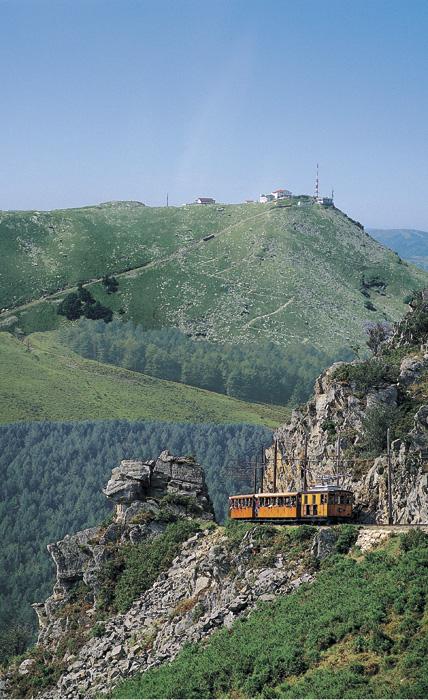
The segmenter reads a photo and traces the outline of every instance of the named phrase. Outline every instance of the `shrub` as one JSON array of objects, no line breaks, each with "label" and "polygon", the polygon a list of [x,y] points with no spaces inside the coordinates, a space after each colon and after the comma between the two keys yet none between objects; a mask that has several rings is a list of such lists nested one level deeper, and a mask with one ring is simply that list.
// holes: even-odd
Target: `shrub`
[{"label": "shrub", "polygon": [[102,278],[102,283],[106,290],[108,294],[116,293],[117,292],[119,287],[119,283],[116,277],[111,277],[107,275]]},{"label": "shrub", "polygon": [[371,358],[371,359],[353,364],[347,364],[339,366],[334,373],[334,378],[339,381],[343,381],[354,384],[357,391],[366,392],[371,388],[388,383],[394,383],[398,378],[398,367],[389,364],[382,358]]},{"label": "shrub", "polygon": [[371,455],[377,455],[383,452],[387,446],[387,429],[391,428],[391,440],[394,439],[394,427],[399,415],[398,409],[392,406],[380,405],[375,405],[367,411],[363,421],[363,439],[362,446],[364,451]]},{"label": "shrub", "polygon": [[149,542],[143,542],[139,544],[124,547],[124,558],[123,569],[117,580],[114,592],[114,603],[117,610],[124,612],[129,608],[135,599],[151,586],[158,577],[159,573],[167,569],[178,552],[182,543],[200,529],[199,524],[193,521],[182,520],[168,525],[164,532]]},{"label": "shrub", "polygon": [[103,622],[97,622],[94,626],[91,631],[91,636],[97,638],[101,637],[105,634],[106,630],[105,623]]},{"label": "shrub", "polygon": [[337,529],[338,535],[335,545],[335,552],[340,553],[347,554],[351,548],[355,543],[358,537],[358,527],[349,524],[340,525]]}]

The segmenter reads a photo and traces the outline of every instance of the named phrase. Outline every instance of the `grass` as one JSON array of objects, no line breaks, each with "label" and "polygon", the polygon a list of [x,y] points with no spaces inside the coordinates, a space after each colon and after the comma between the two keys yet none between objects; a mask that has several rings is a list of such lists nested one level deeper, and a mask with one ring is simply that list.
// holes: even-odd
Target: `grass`
[{"label": "grass", "polygon": [[284,422],[289,414],[288,409],[248,403],[208,391],[173,382],[162,380],[82,358],[59,344],[52,333],[37,333],[28,337],[28,345],[18,340],[9,333],[1,332],[0,337],[0,391],[2,398],[0,409],[0,423],[29,420],[69,420],[104,419],[155,420],[179,422],[250,423],[274,427]]},{"label": "grass", "polygon": [[[97,299],[112,306],[114,312],[124,311],[123,317],[151,328],[175,326],[213,340],[250,342],[260,337],[283,343],[312,343],[323,349],[332,350],[362,342],[364,321],[369,320],[397,320],[405,311],[404,298],[409,290],[426,286],[427,273],[400,261],[398,256],[381,246],[338,210],[316,206],[298,207],[295,197],[287,207],[255,204],[201,207],[153,208],[122,204],[49,212],[5,212],[0,215],[1,306],[10,308],[19,319],[14,323],[27,332],[52,329],[58,325],[55,309],[59,298],[36,301],[48,294],[73,285],[80,279],[91,281],[91,291]],[[105,273],[116,274],[120,284],[118,294],[107,295],[99,280]],[[367,293],[377,311],[368,310],[365,305],[368,299],[361,291],[362,278],[369,285]],[[386,289],[369,286],[373,279],[381,279]],[[204,243],[203,236],[216,234],[212,240]],[[37,300],[25,308],[15,308],[33,300]],[[9,311],[0,318],[7,319]]]},{"label": "grass", "polygon": [[221,697],[304,698],[425,698],[428,692],[426,657],[428,649],[426,602],[428,586],[428,536],[419,530],[400,537],[400,549],[393,554],[381,549],[359,558],[339,553],[324,560],[314,584],[302,586],[294,593],[263,604],[246,619],[235,622],[231,629],[218,631],[204,644],[187,645],[172,662],[163,664],[121,684],[110,695],[116,698],[217,698]]}]

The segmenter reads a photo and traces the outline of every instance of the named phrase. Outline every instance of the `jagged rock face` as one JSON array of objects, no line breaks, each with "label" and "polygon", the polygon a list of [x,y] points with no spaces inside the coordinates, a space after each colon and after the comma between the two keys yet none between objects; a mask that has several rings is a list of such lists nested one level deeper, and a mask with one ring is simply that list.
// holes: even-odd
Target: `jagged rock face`
[{"label": "jagged rock face", "polygon": [[130,460],[122,460],[119,467],[112,470],[112,475],[103,492],[106,496],[118,503],[124,503],[129,504],[136,500],[143,500],[144,497],[150,485],[152,462],[144,463],[140,461]]},{"label": "jagged rock face", "polygon": [[[387,523],[387,459],[385,454],[366,461],[361,460],[357,470],[353,459],[342,456],[359,446],[363,433],[363,421],[368,410],[376,405],[397,407],[399,392],[405,390],[419,378],[428,368],[428,353],[407,357],[402,362],[397,383],[374,388],[362,397],[353,384],[335,380],[336,369],[341,363],[337,363],[324,372],[316,381],[314,396],[302,409],[293,412],[291,421],[277,430],[274,437],[278,440],[279,456],[277,463],[277,490],[303,488],[299,466],[303,462],[306,436],[308,441],[307,454],[309,464],[314,474],[334,473],[336,468],[335,441],[340,434],[342,454],[341,469],[344,473],[343,485],[354,492],[356,504],[356,516],[361,522]],[[393,442],[391,460],[393,479],[393,516],[396,523],[423,523],[428,521],[428,476],[425,465],[424,456],[428,449],[428,406],[422,406],[414,416],[414,426],[405,441],[397,440]],[[265,490],[273,490],[273,475],[274,447],[267,451],[268,461],[264,485]]]},{"label": "jagged rock face", "polygon": [[[223,626],[230,627],[235,619],[247,615],[256,605],[259,600],[272,600],[278,595],[284,595],[313,580],[313,574],[300,551],[295,559],[277,555],[275,561],[267,566],[257,566],[254,562],[256,553],[260,554],[260,544],[255,535],[260,525],[246,534],[238,548],[231,548],[226,537],[220,529],[200,532],[188,539],[166,574],[161,574],[151,588],[141,597],[137,599],[126,613],[113,616],[106,621],[104,635],[89,640],[69,661],[69,666],[54,688],[43,697],[97,697],[106,693],[122,679],[165,661],[173,659],[185,644],[199,641]],[[325,545],[330,552],[337,534],[330,530],[330,538],[323,537],[323,544],[314,545],[315,554],[319,551],[325,556]],[[94,610],[87,610],[88,620],[92,618]],[[307,541],[308,553],[311,548],[311,541]],[[61,634],[66,636],[67,630],[63,627]],[[46,635],[45,644],[50,642]]]},{"label": "jagged rock face", "polygon": [[191,458],[174,456],[165,450],[157,459],[145,462],[134,460],[124,460],[114,469],[103,493],[114,502],[116,510],[113,522],[109,525],[92,528],[67,536],[61,541],[48,545],[48,550],[56,565],[57,571],[53,594],[43,603],[32,605],[39,619],[39,643],[51,644],[63,636],[67,629],[67,620],[60,619],[60,611],[77,584],[82,583],[88,587],[88,602],[96,603],[101,585],[100,574],[104,564],[114,556],[114,545],[140,542],[154,537],[165,530],[170,517],[189,518],[188,507],[190,502],[192,516],[209,521],[215,519],[205,483],[202,467]]},{"label": "jagged rock face", "polygon": [[116,504],[116,521],[125,523],[143,509],[140,503],[145,502],[144,510],[156,509],[155,499],[161,498],[167,494],[173,494],[186,496],[194,498],[200,506],[202,514],[206,517],[208,513],[212,516],[212,511],[204,478],[202,467],[190,457],[175,457],[165,449],[156,460],[150,460],[145,462],[136,460],[122,460],[120,466],[112,470],[112,475],[103,492],[110,499]]}]

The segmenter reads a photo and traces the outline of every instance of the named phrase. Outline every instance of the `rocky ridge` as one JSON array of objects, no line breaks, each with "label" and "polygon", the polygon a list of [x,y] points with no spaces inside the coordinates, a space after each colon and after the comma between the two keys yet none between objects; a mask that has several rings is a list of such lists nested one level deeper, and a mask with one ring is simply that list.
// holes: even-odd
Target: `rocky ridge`
[{"label": "rocky ridge", "polygon": [[[190,458],[177,458],[164,451],[158,459],[146,462],[126,460],[114,469],[103,493],[115,503],[115,512],[111,523],[70,535],[47,547],[58,568],[53,594],[45,602],[35,605],[40,625],[38,643],[32,653],[18,665],[13,665],[1,680],[0,697],[50,697],[54,698],[95,697],[108,693],[123,680],[174,658],[185,644],[205,640],[217,629],[231,626],[236,619],[248,615],[260,601],[270,601],[313,581],[318,568],[316,562],[334,552],[339,534],[338,528],[298,528],[294,530],[256,525],[245,525],[235,538],[225,529],[215,525],[200,466]],[[134,598],[127,610],[119,613],[102,605],[105,565],[110,566],[119,550],[147,542],[157,543],[172,522],[194,522],[197,531],[183,541],[166,569],[160,569],[149,587]],[[365,552],[376,546],[390,535],[390,531],[374,531],[360,530],[356,544]],[[109,569],[108,586],[114,588],[114,567]]]},{"label": "rocky ridge", "polygon": [[[425,293],[420,296],[407,316],[396,326],[392,338],[385,342],[375,357],[365,363],[364,370],[370,371],[370,363],[384,363],[388,370],[385,377],[378,377],[364,391],[353,378],[353,368],[358,368],[362,363],[335,363],[316,380],[313,398],[304,406],[293,412],[290,422],[280,427],[273,435],[278,444],[277,487],[284,490],[302,487],[300,468],[304,460],[306,440],[309,477],[316,481],[320,476],[337,473],[336,442],[340,438],[341,456],[339,470],[342,475],[339,482],[355,493],[356,515],[361,522],[387,523],[388,462],[385,448],[376,455],[368,455],[363,449],[367,422],[375,409],[386,414],[399,415],[406,411],[408,428],[399,427],[394,431],[401,434],[391,444],[393,518],[395,523],[404,524],[428,523],[428,399],[422,386],[428,377],[428,297]],[[273,485],[274,446],[268,449],[265,488],[271,489]],[[397,354],[402,355],[394,375],[391,379],[391,356],[396,361]]]},{"label": "rocky ridge", "polygon": [[[270,600],[280,594],[286,594],[313,579],[314,572],[309,554],[321,559],[334,549],[336,534],[332,531],[303,533],[303,538],[287,557],[280,551],[272,550],[273,534],[259,526],[252,527],[234,543],[222,529],[214,525],[211,506],[206,490],[201,467],[190,458],[177,458],[164,451],[158,459],[146,462],[127,460],[114,469],[103,493],[116,504],[111,524],[84,530],[47,546],[58,570],[53,593],[44,603],[35,604],[40,630],[35,652],[7,674],[4,683],[3,697],[34,696],[33,678],[51,671],[52,684],[40,693],[43,697],[94,697],[107,692],[122,679],[173,658],[186,643],[200,641],[222,626],[229,627],[237,617],[248,614],[260,600]],[[103,573],[121,548],[153,541],[167,529],[171,521],[180,522],[195,518],[199,524],[199,530],[182,544],[166,571],[160,571],[150,587],[123,613],[102,609]]]}]

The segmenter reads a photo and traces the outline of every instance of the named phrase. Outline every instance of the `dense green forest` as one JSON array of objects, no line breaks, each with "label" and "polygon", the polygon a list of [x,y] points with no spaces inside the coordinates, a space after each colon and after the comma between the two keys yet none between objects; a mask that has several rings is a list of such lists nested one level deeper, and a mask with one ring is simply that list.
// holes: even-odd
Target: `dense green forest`
[{"label": "dense green forest", "polygon": [[77,323],[63,327],[59,332],[61,341],[86,358],[113,364],[160,378],[175,381],[224,394],[240,399],[278,405],[295,404],[305,401],[311,393],[315,379],[323,369],[338,359],[351,360],[352,352],[344,349],[333,356],[321,351],[310,345],[284,348],[272,342],[264,342],[241,344],[223,344],[193,340],[176,328],[148,330],[131,322],[114,321],[109,324],[82,319]]},{"label": "dense green forest", "polygon": [[278,698],[426,698],[428,694],[428,638],[426,634],[426,600],[428,588],[428,535],[414,531],[391,540],[385,548],[362,557],[358,550],[351,556],[338,553],[326,559],[313,584],[302,586],[295,592],[259,606],[248,618],[235,622],[231,629],[224,628],[214,634],[208,642],[186,646],[174,661],[149,670],[140,676],[125,682],[112,693],[111,698],[239,698],[243,697]]},{"label": "dense green forest", "polygon": [[251,425],[178,424],[157,422],[131,422],[119,421],[15,423],[0,427],[0,536],[2,544],[0,559],[0,631],[0,652],[12,627],[23,625],[33,634],[35,626],[35,617],[30,607],[30,603],[42,600],[50,593],[54,571],[52,562],[46,550],[47,543],[63,538],[67,534],[99,523],[109,514],[111,506],[101,492],[113,468],[124,458],[154,458],[165,448],[178,455],[193,454],[204,465],[207,483],[219,520],[224,517],[228,494],[249,485],[250,481],[234,470],[236,463],[260,452],[262,445],[269,445],[272,433],[263,427]]}]

